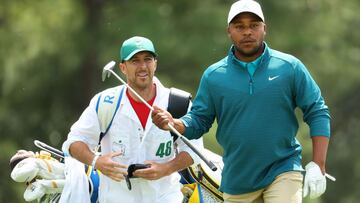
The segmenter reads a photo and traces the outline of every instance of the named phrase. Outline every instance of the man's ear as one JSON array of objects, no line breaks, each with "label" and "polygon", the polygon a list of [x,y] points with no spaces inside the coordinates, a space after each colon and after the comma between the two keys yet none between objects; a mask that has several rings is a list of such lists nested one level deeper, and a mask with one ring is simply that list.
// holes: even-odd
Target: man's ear
[{"label": "man's ear", "polygon": [[155,66],[154,73],[156,71],[157,67],[157,59],[155,57]]},{"label": "man's ear", "polygon": [[230,25],[228,25],[227,28],[227,34],[229,38],[230,39],[231,39],[230,30]]},{"label": "man's ear", "polygon": [[266,32],[267,28],[266,24],[264,22],[264,36],[266,36]]},{"label": "man's ear", "polygon": [[119,62],[119,68],[122,73],[126,75],[126,70],[125,72],[126,67],[125,62],[121,62],[120,64]]}]

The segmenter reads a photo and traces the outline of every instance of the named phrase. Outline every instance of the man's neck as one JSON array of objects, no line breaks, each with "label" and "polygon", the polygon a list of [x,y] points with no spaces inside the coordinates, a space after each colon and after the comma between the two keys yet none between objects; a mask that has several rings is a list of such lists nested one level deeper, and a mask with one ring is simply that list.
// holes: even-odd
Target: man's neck
[{"label": "man's neck", "polygon": [[[154,84],[150,86],[145,88],[136,88],[132,87],[136,92],[142,98],[146,101],[148,101],[152,99],[156,94],[156,85]],[[141,100],[131,91],[129,91],[129,94],[135,101],[140,102]]]},{"label": "man's neck", "polygon": [[245,55],[239,52],[236,48],[235,46],[234,49],[234,54],[238,60],[239,59],[240,61],[247,62],[251,62],[255,60],[260,56],[261,56],[265,48],[264,42],[260,48],[259,48],[257,52],[251,55]]}]

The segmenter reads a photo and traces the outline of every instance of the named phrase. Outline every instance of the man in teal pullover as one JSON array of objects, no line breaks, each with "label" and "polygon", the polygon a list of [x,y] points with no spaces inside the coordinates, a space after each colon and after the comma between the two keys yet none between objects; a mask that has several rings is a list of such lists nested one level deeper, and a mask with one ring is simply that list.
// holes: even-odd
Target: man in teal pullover
[{"label": "man in teal pullover", "polygon": [[[271,49],[264,41],[266,28],[265,21],[260,5],[252,0],[240,0],[232,5],[228,18],[228,35],[233,43],[226,57],[209,67],[203,74],[197,94],[190,112],[180,119],[173,119],[169,113],[155,106],[152,114],[154,123],[159,127],[165,130],[169,130],[166,123],[170,122],[181,133],[189,139],[197,139],[208,131],[215,119],[218,124],[216,135],[217,140],[224,150],[223,160],[225,165],[222,174],[221,189],[224,193],[225,203],[231,203],[235,202],[298,203],[302,201],[302,196],[309,194],[312,199],[319,196],[326,190],[325,164],[330,132],[330,115],[319,88],[302,62],[293,56]],[[312,161],[305,166],[306,172],[303,192],[303,170],[301,162],[301,146],[296,137],[298,129],[298,122],[294,111],[297,106],[303,111],[303,120],[309,125],[313,146],[313,154]]]}]

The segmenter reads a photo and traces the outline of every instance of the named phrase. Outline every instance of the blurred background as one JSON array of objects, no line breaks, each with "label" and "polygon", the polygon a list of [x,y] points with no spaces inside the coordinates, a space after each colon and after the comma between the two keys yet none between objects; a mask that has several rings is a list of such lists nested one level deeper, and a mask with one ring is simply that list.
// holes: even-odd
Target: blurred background
[{"label": "blurred background", "polygon": [[[18,149],[39,150],[32,144],[35,138],[60,149],[72,124],[76,121],[88,103],[91,97],[99,91],[112,86],[118,85],[118,81],[113,77],[101,83],[102,68],[111,60],[119,61],[119,47],[124,40],[135,35],[147,37],[153,41],[159,55],[157,75],[166,86],[180,88],[190,92],[195,96],[201,74],[207,67],[225,56],[230,46],[226,31],[228,11],[234,0],[181,0],[177,1],[163,0],[146,1],[114,0],[39,0],[35,1],[21,0],[0,0],[0,150],[0,202],[23,202],[24,185],[10,180],[9,159]],[[295,55],[305,64],[321,88],[332,115],[332,137],[328,151],[327,172],[337,178],[336,182],[328,181],[326,193],[319,199],[305,202],[320,203],[352,203],[359,202],[360,196],[360,124],[360,17],[358,12],[360,5],[359,0],[309,0],[287,1],[278,0],[268,1],[262,0],[262,4],[267,26],[266,41],[271,48]],[[298,137],[304,148],[303,156],[304,166],[311,158],[311,142],[306,125],[301,124]],[[216,143],[214,136],[216,125],[205,137],[207,147],[221,155],[222,150]],[[302,122],[301,112],[298,112],[300,122]]]}]

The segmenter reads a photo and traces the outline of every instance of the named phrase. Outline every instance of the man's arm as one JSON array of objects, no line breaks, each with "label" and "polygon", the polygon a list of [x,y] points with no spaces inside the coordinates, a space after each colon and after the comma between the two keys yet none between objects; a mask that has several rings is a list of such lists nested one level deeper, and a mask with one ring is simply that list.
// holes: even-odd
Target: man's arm
[{"label": "man's arm", "polygon": [[169,123],[175,127],[175,128],[180,134],[184,134],[185,130],[185,126],[181,120],[179,119],[174,119],[171,114],[167,111],[160,108],[154,105],[153,107],[154,109],[152,112],[152,120],[155,125],[160,129],[169,131],[170,129],[168,125],[168,123]]},{"label": "man's arm", "polygon": [[329,137],[325,136],[312,136],[313,155],[312,161],[313,160],[320,168],[322,173],[325,174],[326,170],[325,169],[326,160],[327,152],[328,147]]},{"label": "man's arm", "polygon": [[91,166],[92,160],[94,159],[95,155],[89,148],[88,145],[83,142],[79,141],[75,141],[77,142],[72,143],[69,148],[69,152],[72,157],[87,165]]},{"label": "man's arm", "polygon": [[[325,172],[325,167],[326,157],[329,139],[327,136],[312,136],[313,150],[313,160],[305,166],[306,173],[304,178],[303,197],[309,195],[311,199],[316,198],[320,196],[325,192],[326,188],[326,176],[330,176]],[[330,178],[331,180],[336,181],[334,180]]]},{"label": "man's arm", "polygon": [[[107,154],[100,156],[99,156],[94,165],[96,169],[100,170],[103,174],[116,181],[120,181],[124,179],[124,175],[127,175],[127,166],[125,165],[120,164],[112,160],[113,157],[121,155],[121,152],[115,152]],[[72,143],[69,148],[70,155],[81,162],[90,166],[91,166],[93,161],[95,157],[95,154],[91,151],[86,143],[79,141],[75,141],[77,142]]]}]

